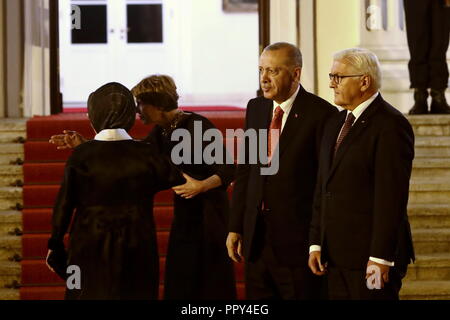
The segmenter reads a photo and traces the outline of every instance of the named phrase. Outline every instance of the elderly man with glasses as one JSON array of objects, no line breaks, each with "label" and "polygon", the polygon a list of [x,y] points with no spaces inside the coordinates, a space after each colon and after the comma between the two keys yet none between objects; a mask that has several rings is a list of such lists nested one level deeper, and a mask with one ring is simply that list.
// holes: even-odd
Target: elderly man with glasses
[{"label": "elderly man with glasses", "polygon": [[406,273],[407,266],[414,257],[414,253],[407,214],[409,182],[414,154],[414,134],[408,121],[401,113],[383,99],[379,91],[381,84],[381,74],[378,59],[372,52],[364,49],[349,49],[336,53],[330,75],[330,86],[334,91],[335,104],[345,108],[340,114],[328,122],[325,128],[320,152],[318,181],[316,191],[313,217],[310,230],[310,252],[309,265],[314,274],[321,276],[328,272],[328,294],[330,299],[398,299],[402,279]]}]

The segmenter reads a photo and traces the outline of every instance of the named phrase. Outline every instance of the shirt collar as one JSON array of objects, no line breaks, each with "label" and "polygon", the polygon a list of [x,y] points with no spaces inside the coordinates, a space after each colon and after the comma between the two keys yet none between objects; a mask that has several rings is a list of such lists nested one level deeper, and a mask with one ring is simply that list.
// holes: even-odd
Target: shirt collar
[{"label": "shirt collar", "polygon": [[285,101],[283,103],[279,104],[274,101],[273,102],[273,112],[275,112],[276,107],[280,106],[284,113],[284,115],[288,116],[290,111],[297,96],[300,89],[300,86],[298,86],[298,87],[294,94],[289,98]]},{"label": "shirt collar", "polygon": [[347,115],[351,112],[355,118],[354,122],[356,122],[356,121],[361,115],[369,106],[378,96],[380,92],[376,92],[375,94],[370,97],[370,98],[359,105],[352,111],[349,110],[347,111]]},{"label": "shirt collar", "polygon": [[104,129],[99,133],[95,136],[94,140],[101,141],[118,141],[129,140],[133,140],[131,136],[129,136],[129,135],[125,129]]}]

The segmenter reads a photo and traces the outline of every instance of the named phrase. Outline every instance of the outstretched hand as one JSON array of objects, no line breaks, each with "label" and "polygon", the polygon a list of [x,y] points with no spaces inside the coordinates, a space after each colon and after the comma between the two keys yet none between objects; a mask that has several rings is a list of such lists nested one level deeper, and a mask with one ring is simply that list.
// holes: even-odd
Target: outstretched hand
[{"label": "outstretched hand", "polygon": [[178,195],[186,199],[190,199],[205,191],[204,188],[203,182],[199,180],[197,180],[184,173],[183,174],[184,178],[186,179],[186,183],[182,185],[176,186],[172,188],[175,192]]},{"label": "outstretched hand", "polygon": [[77,132],[75,131],[63,130],[63,134],[51,136],[49,143],[54,144],[56,145],[58,150],[71,149],[72,149],[85,142],[86,142],[86,139]]}]

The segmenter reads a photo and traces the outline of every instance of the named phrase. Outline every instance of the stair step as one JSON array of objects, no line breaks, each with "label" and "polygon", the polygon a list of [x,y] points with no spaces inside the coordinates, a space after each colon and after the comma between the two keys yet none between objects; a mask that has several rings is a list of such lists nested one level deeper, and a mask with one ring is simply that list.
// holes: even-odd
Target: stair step
[{"label": "stair step", "polygon": [[22,196],[22,188],[14,187],[0,187],[0,211],[11,210],[11,208],[15,206],[17,203],[21,204],[23,203]]},{"label": "stair step", "polygon": [[435,177],[438,178],[445,178],[450,179],[450,157],[448,158],[416,158],[413,162],[412,179],[427,179]]},{"label": "stair step", "polygon": [[435,158],[450,157],[450,136],[428,136],[424,137],[417,137],[415,144],[415,154],[416,158]]},{"label": "stair step", "polygon": [[400,299],[405,300],[450,300],[450,281],[404,281],[402,288],[400,292]]},{"label": "stair step", "polygon": [[9,165],[3,164],[5,165],[0,165],[0,186],[9,186],[13,183],[14,183],[18,180],[22,180],[23,182],[23,175],[22,166],[16,165]]},{"label": "stair step", "polygon": [[10,154],[23,154],[24,152],[24,147],[22,144],[18,143],[5,143],[0,145],[0,156]]},{"label": "stair step", "polygon": [[18,289],[1,289],[0,287],[0,299],[1,301],[10,300],[20,300],[20,290]]},{"label": "stair step", "polygon": [[410,181],[409,203],[431,203],[446,204],[450,203],[450,179],[415,179]]},{"label": "stair step", "polygon": [[18,187],[0,187],[0,210],[9,210],[13,207],[18,203],[20,204],[23,203],[22,196],[22,188]]},{"label": "stair step", "polygon": [[450,116],[446,115],[416,115],[412,116],[407,116],[407,117],[413,128],[414,132],[417,137],[422,136],[450,136]]},{"label": "stair step", "polygon": [[60,184],[63,178],[64,170],[65,166],[65,162],[54,162],[50,163],[46,162],[44,163],[25,163],[23,166],[23,172],[24,180],[25,184]]},{"label": "stair step", "polygon": [[24,155],[21,151],[20,153],[2,154],[0,154],[0,165],[8,165],[12,162],[14,162],[18,159],[21,159],[23,162],[24,156]]},{"label": "stair step", "polygon": [[444,204],[418,204],[410,203],[408,206],[408,211],[409,221],[412,228],[450,228],[450,203]]},{"label": "stair step", "polygon": [[28,119],[22,118],[5,118],[0,120],[0,133],[12,131],[26,132],[26,124]]},{"label": "stair step", "polygon": [[415,251],[417,255],[424,254],[437,253],[441,253],[450,252],[450,228],[432,228],[434,229],[426,228],[422,228],[418,229],[413,229],[412,234],[414,246]]},{"label": "stair step", "polygon": [[18,139],[20,138],[24,140],[26,140],[26,132],[18,131],[13,131],[1,132],[0,130],[0,142],[1,144],[18,143]]},{"label": "stair step", "polygon": [[1,261],[0,262],[0,288],[6,288],[6,286],[11,285],[15,282],[20,283],[21,279],[21,264],[17,262]]},{"label": "stair step", "polygon": [[409,265],[408,271],[405,280],[426,280],[424,281],[439,280],[450,281],[450,253],[446,252],[447,253],[439,253],[423,255],[418,255],[414,264]]},{"label": "stair step", "polygon": [[0,211],[0,236],[3,235],[7,235],[11,232],[14,232],[16,228],[22,230],[22,213],[19,211]]},{"label": "stair step", "polygon": [[11,236],[7,235],[9,236],[1,236],[0,239],[0,261],[8,261],[8,260],[16,255],[21,256],[22,254],[22,240],[20,236]]}]

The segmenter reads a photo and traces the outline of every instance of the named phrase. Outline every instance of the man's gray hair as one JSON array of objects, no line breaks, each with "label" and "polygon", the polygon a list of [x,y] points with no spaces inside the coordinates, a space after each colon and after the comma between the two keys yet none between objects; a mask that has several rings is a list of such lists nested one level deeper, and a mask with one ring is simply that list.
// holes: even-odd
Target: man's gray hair
[{"label": "man's gray hair", "polygon": [[302,67],[303,63],[302,54],[299,48],[292,44],[285,42],[278,42],[270,45],[265,48],[264,51],[274,51],[284,49],[286,48],[289,59],[289,64],[292,66],[297,66]]},{"label": "man's gray hair", "polygon": [[343,62],[343,63],[352,67],[355,71],[357,73],[365,74],[370,76],[372,81],[372,87],[379,89],[381,88],[381,70],[379,61],[377,57],[374,53],[369,50],[362,48],[352,48],[350,49],[343,50],[334,54],[334,60]]}]

